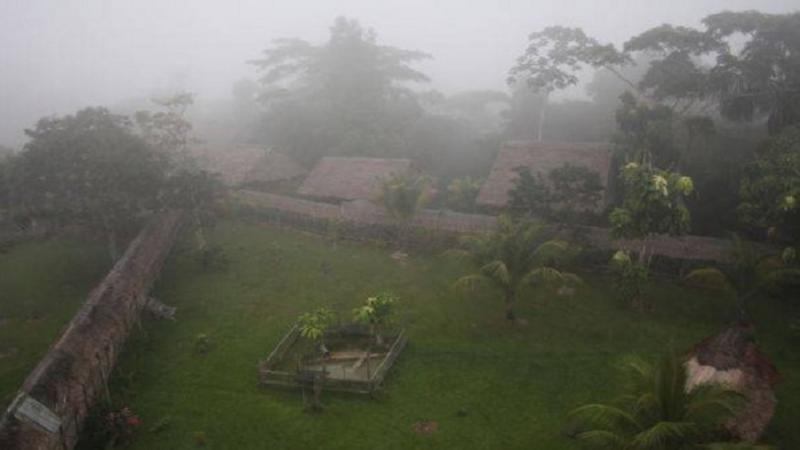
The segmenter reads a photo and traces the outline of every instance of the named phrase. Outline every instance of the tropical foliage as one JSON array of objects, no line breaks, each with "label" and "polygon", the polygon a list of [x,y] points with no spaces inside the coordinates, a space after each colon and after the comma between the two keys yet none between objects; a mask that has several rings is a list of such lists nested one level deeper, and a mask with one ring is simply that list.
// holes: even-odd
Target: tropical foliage
[{"label": "tropical foliage", "polygon": [[[531,34],[528,47],[510,72],[510,81],[523,80],[535,91],[547,93],[577,84],[579,70],[587,68],[604,68],[626,82],[639,98],[666,104],[675,112],[682,115],[702,113],[713,106],[724,117],[735,120],[751,120],[766,116],[768,129],[774,133],[800,121],[800,80],[797,69],[800,59],[800,42],[795,31],[800,23],[800,13],[768,14],[755,11],[733,12],[726,11],[703,18],[703,30],[666,24],[655,27],[631,38],[619,50],[610,44],[601,44],[578,28],[551,26]],[[640,54],[647,54],[650,58],[647,70],[636,84],[625,77],[622,70]]]},{"label": "tropical foliage", "polygon": [[378,346],[382,346],[384,343],[382,333],[386,326],[390,324],[395,312],[395,306],[399,298],[392,294],[384,292],[374,296],[367,298],[365,304],[354,309],[353,313],[355,321],[369,326]]},{"label": "tropical foliage", "polygon": [[741,202],[738,209],[741,222],[752,231],[767,234],[772,238],[779,241],[796,242],[800,234],[800,210],[797,206],[800,202],[800,140],[800,127],[791,127],[767,141],[756,155],[756,160],[747,165],[741,185],[740,194]]},{"label": "tropical foliage", "polygon": [[302,314],[297,320],[297,324],[300,336],[311,341],[319,344],[319,348],[324,354],[328,353],[325,343],[324,338],[326,330],[333,324],[335,317],[331,310],[325,307],[321,307],[314,311]]},{"label": "tropical foliage", "polygon": [[467,290],[473,290],[484,284],[491,285],[502,292],[505,305],[506,318],[512,321],[516,319],[514,308],[520,289],[524,286],[553,286],[576,285],[582,282],[576,274],[560,270],[571,255],[571,249],[565,241],[548,238],[545,227],[540,224],[522,221],[514,222],[504,217],[499,220],[498,229],[491,233],[463,238],[461,254],[467,256],[478,268],[478,272],[458,278],[455,286]]},{"label": "tropical foliage", "polygon": [[399,173],[385,179],[380,180],[378,196],[378,200],[394,218],[404,221],[410,220],[415,214],[429,199],[429,193],[430,179],[426,176],[413,173]]},{"label": "tropical foliage", "polygon": [[685,234],[690,228],[690,214],[684,203],[685,199],[693,190],[693,183],[691,179],[678,173],[656,169],[649,165],[632,162],[622,168],[620,176],[623,190],[622,204],[611,212],[610,217],[613,233],[616,237],[642,239],[644,244],[638,253],[639,263],[649,263],[648,256],[647,239],[654,234],[667,234],[676,235]]},{"label": "tropical foliage", "polygon": [[800,267],[798,267],[796,253],[793,247],[787,247],[780,255],[735,236],[731,240],[730,264],[719,267],[702,267],[689,272],[685,277],[686,283],[690,286],[719,292],[732,296],[735,300],[738,321],[748,321],[747,305],[758,293],[778,293],[784,289],[800,286]]},{"label": "tropical foliage", "polygon": [[8,175],[8,201],[17,214],[32,219],[45,219],[60,224],[80,224],[102,233],[106,238],[111,259],[117,259],[119,235],[128,231],[150,212],[158,209],[167,179],[165,168],[170,161],[133,132],[131,122],[124,116],[115,115],[103,108],[86,108],[70,116],[42,118],[34,128],[26,131],[30,139],[22,151],[9,162]]},{"label": "tropical foliage", "polygon": [[645,295],[645,290],[649,275],[648,268],[643,264],[632,259],[627,251],[619,250],[613,256],[611,260],[612,269],[616,275],[615,285],[625,301],[635,308],[641,310],[646,306]]},{"label": "tropical foliage", "polygon": [[514,186],[509,192],[509,210],[514,216],[531,217],[570,223],[578,222],[589,218],[597,207],[603,191],[603,187],[598,173],[588,168],[567,163],[548,172],[546,178],[538,174],[533,175],[527,167],[520,167],[515,170],[518,176],[514,181]]},{"label": "tropical foliage", "polygon": [[331,27],[329,40],[319,46],[299,39],[281,39],[274,41],[274,45],[264,51],[261,58],[251,61],[261,74],[261,101],[266,110],[263,125],[267,144],[280,148],[299,160],[312,163],[325,154],[344,155],[385,156],[405,148],[403,138],[405,131],[423,112],[406,84],[424,82],[429,79],[422,73],[412,68],[412,64],[429,57],[426,53],[401,49],[379,44],[374,30],[363,28],[357,21],[339,17]]},{"label": "tropical foliage", "polygon": [[703,384],[690,390],[686,389],[687,375],[682,359],[672,355],[666,355],[655,366],[642,361],[630,361],[623,366],[628,374],[626,392],[609,404],[589,404],[573,410],[570,415],[576,430],[574,437],[581,441],[589,448],[623,450],[682,450],[706,448],[715,442],[725,420],[731,418],[742,400],[740,395],[719,385]]},{"label": "tropical foliage", "polygon": [[456,210],[470,212],[474,210],[475,200],[480,190],[483,180],[467,176],[465,177],[453,179],[447,186],[447,196],[446,201],[449,208]]}]

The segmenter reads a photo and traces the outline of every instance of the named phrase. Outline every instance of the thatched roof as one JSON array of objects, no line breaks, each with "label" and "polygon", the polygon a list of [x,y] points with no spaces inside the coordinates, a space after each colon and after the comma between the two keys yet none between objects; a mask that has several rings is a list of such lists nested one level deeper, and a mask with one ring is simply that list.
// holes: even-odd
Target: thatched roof
[{"label": "thatched roof", "polygon": [[301,195],[320,198],[345,200],[370,199],[375,197],[378,187],[378,180],[416,169],[414,165],[410,159],[391,159],[356,157],[325,157],[320,160],[308,175],[298,191]]},{"label": "thatched roof", "polygon": [[732,326],[718,334],[707,338],[696,345],[690,354],[686,364],[688,378],[687,389],[692,389],[700,384],[709,383],[721,384],[744,394],[746,400],[745,404],[735,417],[725,425],[733,435],[745,441],[753,442],[757,441],[770,421],[774,413],[776,401],[774,387],[778,379],[777,370],[761,352],[752,337],[751,330],[744,326]]},{"label": "thatched roof", "polygon": [[[607,185],[611,161],[611,153],[608,144],[565,143],[554,143],[527,141],[512,141],[504,144],[500,150],[488,177],[477,196],[476,203],[483,206],[494,207],[505,207],[509,198],[508,193],[514,186],[514,182],[518,176],[514,169],[521,167],[528,167],[533,174],[538,173],[545,176],[552,170],[560,167],[567,163],[578,166],[583,166],[597,172],[604,186]],[[605,202],[605,195],[602,196],[600,206]]]},{"label": "thatched roof", "polygon": [[207,151],[201,157],[204,167],[211,172],[218,173],[226,184],[237,185],[252,183],[268,183],[297,178],[305,174],[307,170],[283,153],[256,147],[246,147],[244,148],[234,148],[215,152]]}]

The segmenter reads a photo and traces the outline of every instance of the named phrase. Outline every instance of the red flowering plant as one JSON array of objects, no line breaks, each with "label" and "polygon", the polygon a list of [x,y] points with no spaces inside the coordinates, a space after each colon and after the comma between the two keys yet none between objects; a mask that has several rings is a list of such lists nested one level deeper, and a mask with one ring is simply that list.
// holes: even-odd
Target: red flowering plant
[{"label": "red flowering plant", "polygon": [[107,413],[105,418],[107,430],[111,437],[112,443],[118,443],[122,441],[126,441],[130,439],[134,433],[136,429],[141,423],[141,420],[129,407],[125,406],[116,411],[111,411]]}]

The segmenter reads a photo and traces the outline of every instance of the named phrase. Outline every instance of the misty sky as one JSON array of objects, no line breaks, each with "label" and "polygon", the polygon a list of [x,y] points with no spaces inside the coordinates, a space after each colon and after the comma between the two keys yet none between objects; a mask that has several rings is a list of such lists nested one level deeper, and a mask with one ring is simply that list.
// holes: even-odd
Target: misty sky
[{"label": "misty sky", "polygon": [[447,92],[469,89],[503,89],[507,70],[526,45],[527,34],[550,24],[578,26],[602,40],[620,43],[636,33],[665,22],[693,26],[706,14],[726,10],[756,9],[767,12],[787,12],[800,8],[797,0],[683,0],[565,1],[509,0],[479,1],[457,0],[350,0],[346,1],[192,0],[0,0],[0,144],[19,146],[22,142],[21,131],[43,115],[72,112],[82,106],[110,105],[135,97],[148,97],[156,93],[185,87],[208,99],[228,97],[233,82],[243,77],[255,78],[255,71],[245,61],[253,58],[276,37],[298,37],[317,42],[324,40],[335,17],[342,15],[358,19],[365,25],[375,28],[381,43],[432,53],[434,59],[419,66],[432,77],[431,87]]}]

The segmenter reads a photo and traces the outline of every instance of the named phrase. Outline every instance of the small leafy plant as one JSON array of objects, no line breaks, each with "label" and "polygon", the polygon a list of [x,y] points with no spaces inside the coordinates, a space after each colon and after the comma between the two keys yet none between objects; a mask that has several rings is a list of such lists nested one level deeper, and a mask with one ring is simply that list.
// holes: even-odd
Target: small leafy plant
[{"label": "small leafy plant", "polygon": [[318,344],[320,350],[325,356],[329,353],[324,340],[325,331],[334,323],[335,316],[328,308],[322,307],[314,311],[301,315],[298,319],[298,324],[300,336],[313,342]]},{"label": "small leafy plant", "polygon": [[212,345],[211,339],[208,335],[204,333],[200,333],[195,336],[194,345],[194,349],[196,353],[200,354],[204,354],[208,353],[211,349]]},{"label": "small leafy plant", "polygon": [[371,333],[374,337],[378,346],[384,345],[382,332],[391,321],[394,314],[394,307],[399,298],[390,293],[381,293],[367,299],[364,305],[354,309],[353,313],[355,321],[361,323],[368,325]]}]

